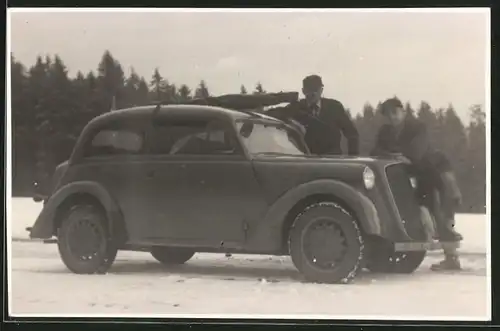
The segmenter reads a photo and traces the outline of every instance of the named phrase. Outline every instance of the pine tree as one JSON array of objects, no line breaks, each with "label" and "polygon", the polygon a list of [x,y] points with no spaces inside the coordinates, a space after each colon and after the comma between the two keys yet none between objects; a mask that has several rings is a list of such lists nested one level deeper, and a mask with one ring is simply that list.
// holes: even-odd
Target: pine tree
[{"label": "pine tree", "polygon": [[263,88],[262,84],[259,81],[256,86],[255,90],[253,94],[258,95],[265,94],[266,92]]},{"label": "pine tree", "polygon": [[438,111],[437,118],[439,131],[437,136],[440,138],[437,144],[440,150],[446,154],[451,162],[459,184],[463,192],[470,187],[470,183],[468,183],[469,174],[467,168],[467,146],[468,144],[466,131],[464,126],[460,119],[457,115],[451,103],[445,111],[442,110]]},{"label": "pine tree", "polygon": [[85,123],[80,123],[80,131],[87,122],[94,117],[95,117],[102,113],[101,109],[103,108],[101,100],[101,94],[99,90],[99,86],[97,78],[93,71],[91,71],[86,74],[85,79],[86,87],[85,91],[86,99],[86,104],[85,115],[81,116],[86,119],[82,121]]},{"label": "pine tree", "polygon": [[180,103],[184,103],[189,101],[191,98],[191,91],[189,87],[187,85],[183,84],[184,85],[181,85],[178,91],[178,99]]},{"label": "pine tree", "polygon": [[137,100],[138,104],[142,106],[150,104],[149,97],[149,90],[148,85],[145,80],[144,77],[141,77],[137,90]]},{"label": "pine tree", "polygon": [[177,94],[177,88],[175,84],[170,84],[167,80],[166,84],[165,95],[165,99],[170,103],[177,103],[179,102]]},{"label": "pine tree", "polygon": [[436,116],[431,107],[426,101],[422,101],[418,110],[417,114],[417,118],[425,124],[427,128],[431,138],[431,142],[434,146],[438,143],[439,129],[437,121]]},{"label": "pine tree", "polygon": [[91,71],[86,75],[86,79],[88,86],[89,89],[94,90],[98,87],[97,84],[97,79],[93,71]]},{"label": "pine tree", "polygon": [[359,137],[360,155],[369,155],[374,146],[374,139],[376,127],[374,126],[375,110],[369,103],[366,103],[363,108],[362,115],[358,115],[355,122],[359,133]]},{"label": "pine tree", "polygon": [[160,73],[158,68],[155,68],[153,75],[150,82],[151,90],[154,94],[157,100],[158,101],[162,101],[168,84],[167,83],[166,81]]},{"label": "pine tree", "polygon": [[12,55],[11,57],[11,86],[12,94],[11,98],[12,112],[12,125],[17,128],[16,133],[21,136],[24,133],[30,132],[29,124],[30,118],[29,106],[27,102],[26,94],[28,93],[28,77],[24,65],[19,62],[18,63]]},{"label": "pine tree", "polygon": [[435,112],[435,127],[433,133],[432,131],[433,137],[434,147],[441,151],[445,151],[447,147],[446,145],[447,139],[448,141],[446,130],[446,124],[445,109],[439,107]]},{"label": "pine tree", "polygon": [[93,113],[92,109],[94,108],[95,98],[95,88],[89,80],[94,79],[93,83],[95,84],[95,77],[89,73],[85,76],[82,72],[78,71],[76,78],[71,82],[73,93],[73,97],[75,112],[72,122],[74,122],[73,131],[72,133],[75,140],[87,122],[97,115]]},{"label": "pine tree", "polygon": [[102,104],[100,111],[103,112],[107,112],[112,108],[113,100],[116,100],[116,104],[117,108],[121,108],[123,104],[122,100],[123,96],[124,85],[125,79],[123,70],[119,62],[115,60],[109,51],[106,51],[103,56],[98,66],[98,74],[97,79],[99,86],[100,101]]},{"label": "pine tree", "polygon": [[446,110],[444,116],[444,125],[442,129],[442,137],[445,138],[443,142],[444,149],[454,164],[456,171],[459,171],[464,168],[463,166],[466,157],[467,139],[465,128],[461,120],[456,113],[451,103]]},{"label": "pine tree", "polygon": [[28,91],[29,107],[34,111],[34,128],[33,135],[36,142],[35,153],[35,164],[34,179],[42,187],[46,187],[49,182],[50,169],[46,160],[50,157],[49,152],[49,142],[51,134],[50,128],[49,115],[50,109],[48,97],[50,90],[48,79],[48,68],[46,64],[40,56],[38,56],[35,65],[29,69],[28,86]]},{"label": "pine tree", "polygon": [[48,73],[49,95],[48,94],[49,104],[48,122],[50,123],[50,136],[47,145],[49,157],[46,161],[51,174],[54,170],[56,165],[68,159],[72,148],[78,136],[78,122],[74,120],[81,110],[81,105],[77,104],[76,99],[77,95],[73,89],[74,85],[70,80],[68,76],[68,71],[65,65],[59,56],[55,55],[53,61],[51,61]]},{"label": "pine tree", "polygon": [[198,99],[208,98],[210,95],[208,88],[205,81],[203,80],[202,80],[199,85],[195,92],[195,98]]},{"label": "pine tree", "polygon": [[243,85],[241,85],[240,90],[240,94],[244,95],[248,94],[246,87]]},{"label": "pine tree", "polygon": [[36,151],[36,140],[32,133],[35,131],[35,118],[28,98],[25,97],[29,94],[28,78],[26,68],[11,55],[11,94],[12,138],[12,187],[14,195],[27,195],[31,187],[31,183],[36,179],[33,177],[35,160],[34,155]]},{"label": "pine tree", "polygon": [[471,120],[469,127],[468,134],[469,142],[468,147],[466,171],[467,175],[464,179],[464,185],[467,189],[463,191],[463,204],[461,212],[486,213],[486,135],[485,114],[480,105],[474,105],[470,108]]},{"label": "pine tree", "polygon": [[415,110],[414,110],[409,102],[406,102],[405,106],[405,110],[407,114],[407,116],[409,116],[413,118],[415,118]]},{"label": "pine tree", "polygon": [[125,98],[124,104],[125,102],[125,107],[128,107],[139,106],[140,104],[138,93],[140,83],[140,79],[133,67],[130,70],[130,74],[125,83]]}]

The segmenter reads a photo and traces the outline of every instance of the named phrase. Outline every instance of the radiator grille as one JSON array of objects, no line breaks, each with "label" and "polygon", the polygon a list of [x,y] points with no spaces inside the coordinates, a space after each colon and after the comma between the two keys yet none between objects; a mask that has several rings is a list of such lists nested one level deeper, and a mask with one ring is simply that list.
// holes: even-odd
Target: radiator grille
[{"label": "radiator grille", "polygon": [[412,187],[409,170],[405,164],[397,164],[395,165],[391,165],[386,168],[386,174],[391,191],[406,231],[411,238],[415,240],[426,240],[426,235],[424,225],[421,219],[420,210],[414,187]]}]

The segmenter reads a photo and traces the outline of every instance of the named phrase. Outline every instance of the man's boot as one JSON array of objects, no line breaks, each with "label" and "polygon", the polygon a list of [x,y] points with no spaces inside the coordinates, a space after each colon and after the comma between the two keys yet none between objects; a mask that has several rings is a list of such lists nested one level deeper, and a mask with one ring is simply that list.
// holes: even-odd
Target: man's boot
[{"label": "man's boot", "polygon": [[445,256],[444,260],[436,264],[431,265],[431,270],[436,271],[457,271],[461,270],[461,265],[456,245],[451,244],[451,245],[444,244],[443,251]]},{"label": "man's boot", "polygon": [[431,265],[431,270],[434,271],[460,271],[461,269],[461,264],[458,256],[454,255],[455,256],[446,256],[444,260],[438,263]]}]

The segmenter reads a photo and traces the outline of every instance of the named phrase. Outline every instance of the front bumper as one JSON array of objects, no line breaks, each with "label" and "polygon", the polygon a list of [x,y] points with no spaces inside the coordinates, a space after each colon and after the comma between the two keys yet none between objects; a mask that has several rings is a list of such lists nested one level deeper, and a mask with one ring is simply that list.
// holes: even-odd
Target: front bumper
[{"label": "front bumper", "polygon": [[440,250],[444,248],[452,249],[456,249],[460,247],[460,242],[441,242],[432,240],[427,242],[400,242],[394,243],[395,251],[401,252],[408,251],[429,251]]},{"label": "front bumper", "polygon": [[460,247],[460,241],[440,241],[433,239],[436,235],[436,227],[435,222],[432,216],[427,208],[423,206],[420,207],[421,213],[421,220],[425,230],[427,238],[427,240],[422,242],[423,241],[396,242],[394,243],[395,251],[401,252],[408,251],[429,251],[440,250],[444,248],[449,249],[456,249]]}]

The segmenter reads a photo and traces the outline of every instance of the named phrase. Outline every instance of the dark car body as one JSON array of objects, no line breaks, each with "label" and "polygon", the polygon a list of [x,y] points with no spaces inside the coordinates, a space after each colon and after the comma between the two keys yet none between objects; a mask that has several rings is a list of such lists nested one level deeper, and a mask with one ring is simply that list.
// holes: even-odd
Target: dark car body
[{"label": "dark car body", "polygon": [[[166,105],[138,107],[110,112],[94,119],[83,130],[68,161],[60,165],[55,172],[51,189],[42,197],[45,205],[30,232],[31,238],[47,239],[57,235],[62,213],[80,200],[95,201],[104,209],[109,221],[109,229],[121,249],[161,246],[195,248],[197,252],[238,252],[282,255],[287,253],[288,233],[297,214],[312,203],[326,199],[339,204],[357,219],[363,235],[384,239],[402,251],[434,249],[440,246],[430,240],[429,221],[418,202],[406,164],[390,159],[383,160],[361,157],[323,156],[310,155],[299,132],[280,121],[261,114],[218,107],[192,104],[188,105]],[[204,139],[213,132],[224,131],[224,142],[230,144],[232,149],[210,154],[175,154],[174,142],[169,154],[156,151],[167,145],[167,140],[159,137],[160,123],[196,123],[196,121],[215,123],[215,130],[193,135],[190,139]],[[243,121],[251,121],[253,130],[266,130],[269,126],[283,128],[292,136],[301,153],[283,154],[270,152],[252,153],[240,134]],[[123,153],[106,151],[92,145],[101,132],[113,132],[124,129],[141,134],[128,136],[128,146],[137,146]],[[364,183],[364,172],[369,168],[375,175],[375,186],[369,190]],[[187,144],[178,139],[179,146]]]}]

